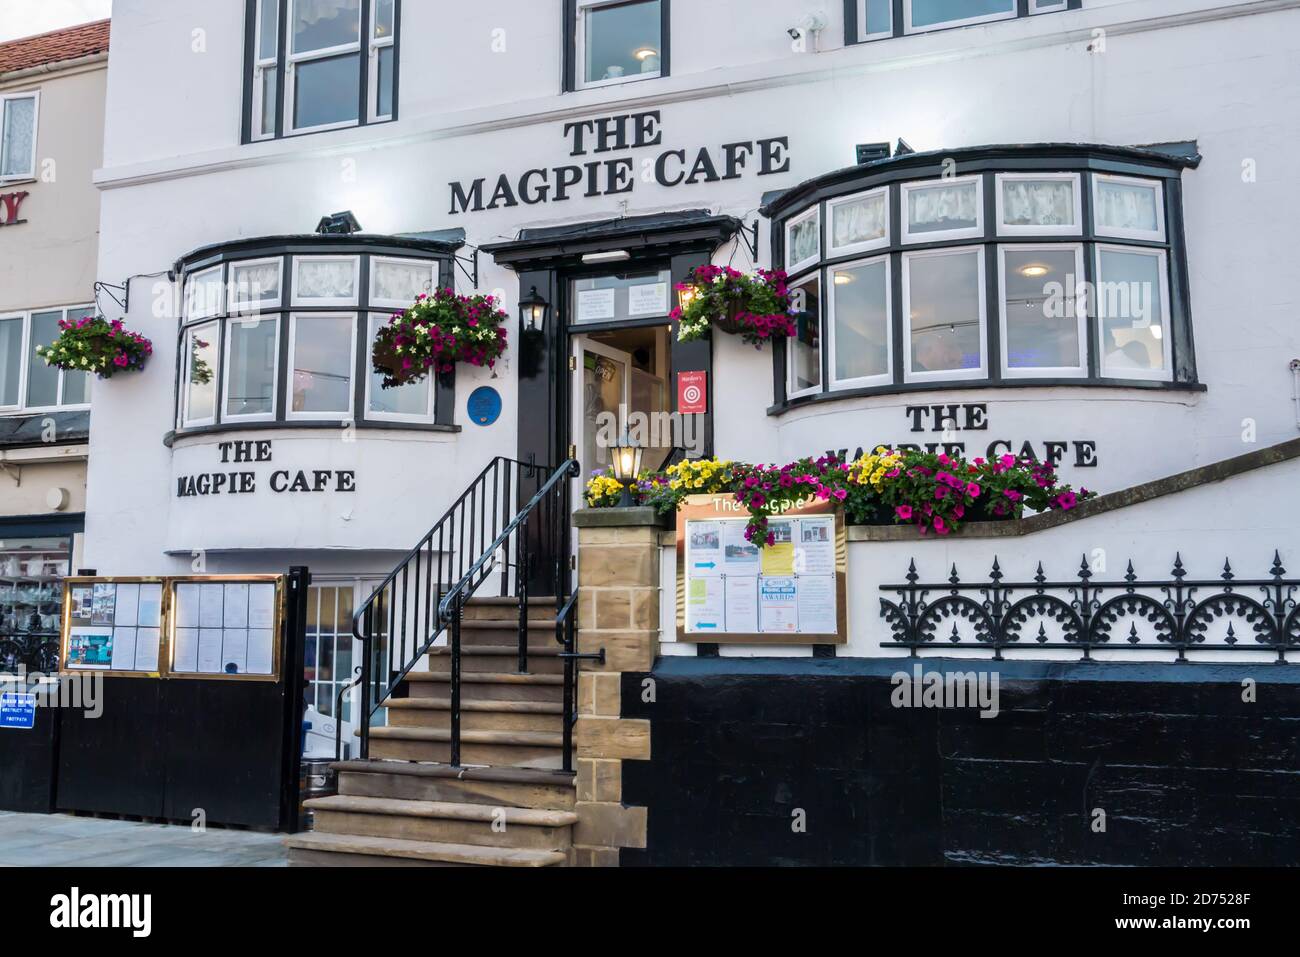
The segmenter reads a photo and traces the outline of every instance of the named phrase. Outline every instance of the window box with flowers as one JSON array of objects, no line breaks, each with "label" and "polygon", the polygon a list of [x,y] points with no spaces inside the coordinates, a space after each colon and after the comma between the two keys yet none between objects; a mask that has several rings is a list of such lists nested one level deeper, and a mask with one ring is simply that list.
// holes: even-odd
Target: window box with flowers
[{"label": "window box with flowers", "polygon": [[108,379],[118,372],[142,370],[153,351],[151,341],[140,334],[128,331],[120,320],[108,320],[101,316],[91,316],[76,319],[70,318],[59,320],[60,335],[50,346],[36,346],[37,354],[45,360],[46,364],[63,370],[93,373],[102,379]]},{"label": "window box with flowers", "polygon": [[670,317],[679,323],[678,340],[684,342],[706,338],[713,326],[727,333],[740,335],[746,343],[759,347],[769,340],[794,336],[796,309],[783,272],[760,270],[752,276],[731,268],[706,265],[695,268],[688,281],[676,286],[682,304],[671,312]]},{"label": "window box with flowers", "polygon": [[411,307],[393,317],[376,335],[373,354],[374,370],[384,376],[383,388],[392,388],[420,381],[431,373],[451,372],[457,361],[491,369],[507,349],[506,315],[492,296],[462,296],[442,287],[431,295],[421,295]]}]

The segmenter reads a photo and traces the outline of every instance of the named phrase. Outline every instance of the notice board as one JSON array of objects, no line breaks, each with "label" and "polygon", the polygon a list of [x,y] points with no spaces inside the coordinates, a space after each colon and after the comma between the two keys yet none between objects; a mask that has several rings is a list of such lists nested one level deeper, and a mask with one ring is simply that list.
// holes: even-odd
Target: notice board
[{"label": "notice board", "polygon": [[847,548],[843,513],[831,503],[814,499],[802,500],[768,523],[774,542],[762,548],[744,539],[750,513],[729,494],[689,496],[677,515],[677,640],[684,642],[762,644],[838,644],[847,642],[846,573]]}]

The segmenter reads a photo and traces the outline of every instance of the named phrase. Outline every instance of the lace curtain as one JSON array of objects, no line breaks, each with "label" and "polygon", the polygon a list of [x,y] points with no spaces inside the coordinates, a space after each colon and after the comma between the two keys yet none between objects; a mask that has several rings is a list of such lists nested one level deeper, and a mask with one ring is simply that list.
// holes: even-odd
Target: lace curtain
[{"label": "lace curtain", "polygon": [[355,280],[355,264],[353,260],[306,260],[297,262],[297,277],[296,296],[302,299],[354,299],[356,295]]},{"label": "lace curtain", "polygon": [[280,302],[280,268],[278,263],[264,263],[239,266],[235,266],[232,271],[233,294],[237,304],[244,304],[271,301]]},{"label": "lace curtain", "polygon": [[371,294],[372,299],[405,303],[412,303],[421,295],[430,295],[433,291],[433,271],[431,266],[424,264],[378,262],[375,268],[375,288]]},{"label": "lace curtain", "polygon": [[879,195],[840,205],[834,208],[832,226],[834,246],[841,247],[883,238],[886,234],[887,205],[885,193]]},{"label": "lace curtain", "polygon": [[1100,181],[1097,192],[1098,199],[1097,222],[1102,227],[1156,232],[1159,228],[1157,217],[1156,188],[1129,184]]},{"label": "lace curtain", "polygon": [[1003,184],[1003,214],[1005,224],[1015,226],[1074,226],[1074,187],[1071,182],[1046,180],[1042,181],[1011,181]]},{"label": "lace curtain", "polygon": [[908,193],[909,205],[909,221],[912,232],[927,232],[972,227],[977,224],[977,190],[975,182],[951,186],[937,186],[914,189]]},{"label": "lace curtain", "polygon": [[815,216],[807,219],[793,227],[790,232],[790,248],[788,254],[788,263],[792,265],[819,256],[818,236],[819,230],[819,218]]},{"label": "lace curtain", "polygon": [[0,176],[29,176],[34,174],[33,163],[33,151],[35,128],[35,99],[24,98],[5,101],[2,133],[3,153],[0,157]]}]

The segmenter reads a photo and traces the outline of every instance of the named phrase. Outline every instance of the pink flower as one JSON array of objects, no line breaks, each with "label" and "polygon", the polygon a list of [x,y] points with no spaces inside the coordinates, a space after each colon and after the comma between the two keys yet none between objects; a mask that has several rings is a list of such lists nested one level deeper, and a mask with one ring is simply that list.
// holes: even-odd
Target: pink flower
[{"label": "pink flower", "polygon": [[949,530],[941,517],[935,516],[933,520],[933,524],[935,531],[942,535],[948,534]]},{"label": "pink flower", "polygon": [[982,491],[980,486],[975,483],[969,483],[966,487],[966,493],[973,498],[979,497]]},{"label": "pink flower", "polygon": [[905,521],[910,520],[913,515],[913,511],[911,507],[906,505],[896,507],[895,511],[898,518]]}]

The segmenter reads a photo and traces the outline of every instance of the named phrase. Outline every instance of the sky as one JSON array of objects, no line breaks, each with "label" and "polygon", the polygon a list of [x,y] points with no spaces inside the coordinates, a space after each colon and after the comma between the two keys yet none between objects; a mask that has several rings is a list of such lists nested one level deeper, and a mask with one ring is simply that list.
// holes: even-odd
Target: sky
[{"label": "sky", "polygon": [[111,0],[0,0],[0,42],[41,33],[108,17],[111,11]]}]

